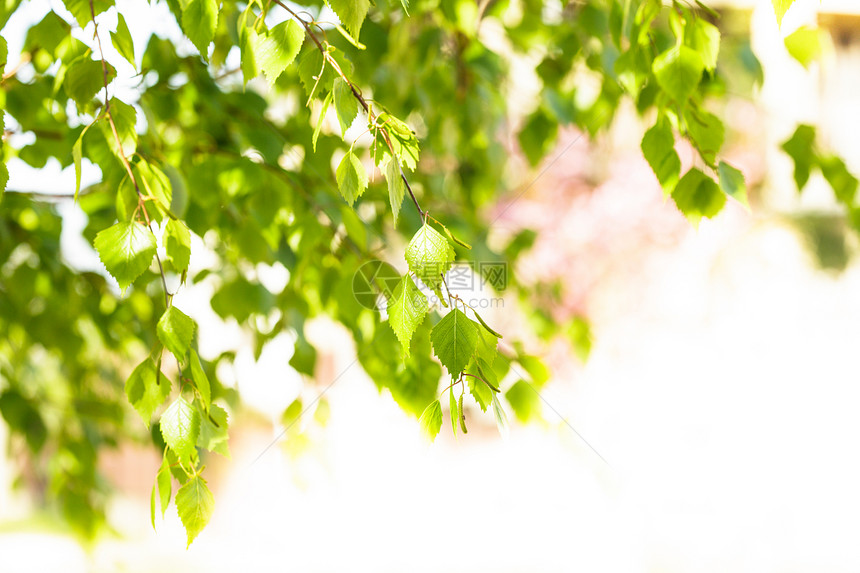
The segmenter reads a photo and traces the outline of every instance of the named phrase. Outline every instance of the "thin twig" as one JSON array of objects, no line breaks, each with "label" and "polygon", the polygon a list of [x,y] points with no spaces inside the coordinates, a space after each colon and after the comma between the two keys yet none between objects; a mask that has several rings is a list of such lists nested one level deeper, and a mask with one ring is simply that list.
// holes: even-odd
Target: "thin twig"
[{"label": "thin twig", "polygon": [[[145,199],[134,176],[129,160],[126,156],[110,108],[110,99],[108,91],[108,76],[107,65],[104,55],[94,11],[93,0],[89,0],[90,13],[94,26],[94,34],[100,54],[103,76],[104,98],[105,96],[104,112],[109,124],[117,146],[117,153],[133,185],[137,195],[139,207],[142,211],[148,230],[155,236],[145,204]],[[156,251],[155,255],[163,288],[166,308],[170,306],[171,295],[168,290],[164,270],[160,257]]]},{"label": "thin twig", "polygon": [[[311,27],[312,23],[306,21],[280,0],[270,0],[285,10],[304,28],[307,35],[315,44],[332,68],[350,89],[354,97],[368,116],[370,123],[375,123],[377,117],[357,87],[344,73],[335,59],[326,49],[314,33]],[[386,130],[382,128],[382,136],[392,155],[393,160],[397,160],[401,177],[414,204],[419,214],[423,219],[424,213],[399,162],[389,135]]]}]

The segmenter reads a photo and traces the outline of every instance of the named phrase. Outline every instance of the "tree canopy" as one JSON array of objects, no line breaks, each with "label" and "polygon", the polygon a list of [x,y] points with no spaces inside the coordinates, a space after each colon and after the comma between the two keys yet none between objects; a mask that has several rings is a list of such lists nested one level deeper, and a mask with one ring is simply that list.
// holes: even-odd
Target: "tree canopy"
[{"label": "tree canopy", "polygon": [[[536,393],[549,379],[547,368],[520,343],[524,333],[496,331],[447,281],[456,261],[481,262],[476,271],[498,291],[505,290],[528,307],[534,337],[565,336],[583,357],[591,344],[586,317],[559,315],[552,300],[507,272],[502,281],[492,265],[512,265],[534,240],[534,230],[523,230],[500,245],[492,241],[492,208],[502,196],[523,192],[507,175],[512,153],[519,151],[533,170],[546,161],[566,125],[596,137],[628,105],[648,124],[640,147],[661,188],[693,225],[718,214],[728,200],[749,206],[744,175],[720,155],[726,136],[719,104],[739,74],[760,83],[761,68],[747,45],[722,43],[718,13],[698,1],[606,0],[551,2],[540,0],[310,0],[301,4],[273,1],[166,0],[164,32],[141,41],[128,5],[110,0],[66,0],[26,30],[21,51],[7,57],[6,41],[0,40],[2,114],[5,122],[4,157],[41,169],[50,161],[75,168],[77,184],[66,195],[7,188],[0,204],[0,412],[12,431],[12,445],[47,482],[47,497],[85,537],[102,529],[107,491],[95,469],[99,452],[124,440],[146,441],[164,454],[152,488],[152,519],[174,502],[191,542],[204,529],[215,504],[203,472],[206,455],[228,455],[229,420],[241,397],[215,375],[218,364],[235,360],[234,351],[201,359],[198,324],[173,300],[177,292],[208,280],[213,286],[212,311],[252,332],[258,357],[267,342],[287,331],[296,340],[289,366],[312,380],[317,356],[304,331],[306,321],[325,314],[351,332],[361,366],[433,439],[442,427],[444,402],[455,433],[468,431],[464,400],[471,401],[505,428],[508,410],[524,422],[536,416]],[[783,148],[796,160],[795,179],[801,188],[814,168],[822,171],[841,202],[851,207],[858,184],[840,159],[816,148],[814,126],[801,126]],[[58,203],[70,202],[87,215],[82,235],[102,261],[99,269],[84,269],[64,257]],[[281,289],[265,287],[258,271],[277,265],[289,273]],[[684,139],[698,152],[697,164],[684,171],[676,147]],[[522,81],[540,88],[524,109],[511,96]],[[5,0],[1,23],[38,5]],[[812,39],[795,37],[790,50],[808,60]],[[215,261],[194,273],[197,244]],[[284,414],[285,425],[312,407],[296,402]],[[774,0],[775,17],[780,20],[793,1]],[[98,181],[82,186],[82,174],[91,164]],[[7,186],[8,170],[0,162],[0,191]],[[514,146],[501,135],[516,130]]]}]

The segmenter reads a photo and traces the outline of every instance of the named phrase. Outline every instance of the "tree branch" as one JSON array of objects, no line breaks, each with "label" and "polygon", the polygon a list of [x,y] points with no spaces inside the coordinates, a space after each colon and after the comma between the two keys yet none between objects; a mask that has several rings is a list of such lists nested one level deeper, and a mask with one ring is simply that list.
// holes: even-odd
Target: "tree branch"
[{"label": "tree branch", "polygon": [[[146,209],[144,197],[135,178],[129,161],[125,154],[110,108],[110,99],[108,91],[108,71],[98,30],[94,9],[93,0],[89,0],[90,13],[94,26],[94,36],[96,40],[100,56],[103,76],[104,97],[105,99],[104,112],[109,124],[117,146],[117,153],[133,185],[137,195],[139,207],[143,214],[148,230],[155,236],[148,213]],[[155,255],[163,288],[166,308],[170,306],[171,297],[167,287],[165,274],[160,257],[156,251]]]},{"label": "tree branch", "polygon": [[[303,27],[307,35],[315,44],[326,60],[350,89],[354,97],[366,113],[371,124],[375,123],[377,117],[373,112],[370,106],[362,95],[360,91],[344,73],[335,59],[326,49],[314,33],[309,22],[302,18],[294,11],[280,0],[270,0],[285,10]],[[382,135],[394,159],[398,161],[398,166],[402,180],[420,216],[424,218],[425,213],[422,209],[400,164],[389,135],[385,129],[381,128]]]}]

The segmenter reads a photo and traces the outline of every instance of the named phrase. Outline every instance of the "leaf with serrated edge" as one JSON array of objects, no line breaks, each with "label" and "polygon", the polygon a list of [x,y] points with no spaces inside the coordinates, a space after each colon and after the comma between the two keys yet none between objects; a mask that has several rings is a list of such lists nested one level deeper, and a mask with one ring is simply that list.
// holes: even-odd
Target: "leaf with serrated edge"
[{"label": "leaf with serrated edge", "polygon": [[147,428],[156,409],[164,402],[170,394],[171,386],[169,379],[159,373],[155,362],[149,357],[135,368],[125,383],[125,392],[129,401],[142,418]]},{"label": "leaf with serrated edge", "polygon": [[170,306],[162,316],[157,325],[157,334],[159,339],[169,351],[173,353],[180,362],[184,361],[185,356],[188,351],[196,326],[193,320],[174,306]]},{"label": "leaf with serrated edge", "polygon": [[456,379],[468,364],[477,347],[479,336],[477,324],[469,319],[463,312],[458,309],[454,308],[443,317],[433,328],[431,332],[431,340],[434,353],[440,361],[446,368],[453,379]]},{"label": "leaf with serrated edge", "polygon": [[689,97],[694,93],[701,79],[705,66],[702,56],[696,51],[686,45],[676,45],[676,46],[659,55],[653,62],[652,69],[661,88],[679,104],[684,104]]},{"label": "leaf with serrated edge", "polygon": [[112,44],[120,55],[124,58],[136,69],[135,55],[134,52],[133,40],[124,18],[122,14],[118,14],[117,32],[111,32],[111,36]]},{"label": "leaf with serrated edge", "polygon": [[430,442],[434,441],[441,428],[442,422],[442,414],[440,400],[436,400],[425,408],[419,420],[419,425],[423,436]]},{"label": "leaf with serrated edge", "polygon": [[266,35],[257,35],[254,39],[254,53],[255,61],[265,75],[270,87],[274,85],[277,79],[295,59],[301,48],[305,34],[300,24],[292,20],[286,20],[270,29]]},{"label": "leaf with serrated edge", "polygon": [[446,238],[425,222],[412,238],[405,251],[405,257],[410,269],[426,285],[435,291],[440,300],[442,299],[441,287],[442,281],[442,276],[450,270],[455,257],[454,250]]},{"label": "leaf with serrated edge", "polygon": [[339,77],[334,80],[333,90],[335,107],[341,129],[343,135],[349,129],[359,112],[359,104],[349,86],[342,78]]},{"label": "leaf with serrated edge", "polygon": [[230,454],[228,444],[228,417],[226,411],[216,404],[212,404],[208,413],[203,415],[202,419],[200,433],[197,442],[198,446],[223,456],[229,458]]},{"label": "leaf with serrated edge", "polygon": [[204,61],[208,61],[208,48],[214,38],[218,20],[220,3],[216,0],[191,0],[183,7],[181,20],[183,30],[187,36],[198,50]]},{"label": "leaf with serrated edge", "polygon": [[187,226],[181,221],[173,219],[169,219],[165,226],[163,234],[163,243],[165,248],[166,256],[165,260],[170,263],[173,268],[176,272],[181,273],[187,269],[190,261],[191,247],[191,241],[190,232]]},{"label": "leaf with serrated edge", "polygon": [[370,6],[370,0],[328,0],[328,2],[343,24],[352,34],[355,39],[359,39],[361,27]]},{"label": "leaf with serrated edge", "polygon": [[191,457],[195,450],[195,446],[200,430],[200,417],[196,409],[191,406],[184,398],[179,396],[162,415],[160,423],[161,432],[165,442],[183,463],[190,465]]},{"label": "leaf with serrated edge", "polygon": [[667,121],[660,120],[646,132],[641,142],[641,149],[643,154],[657,178],[666,196],[670,194],[679,180],[681,166],[680,159],[674,147],[674,139],[673,132]]},{"label": "leaf with serrated edge", "polygon": [[214,509],[214,497],[202,477],[195,475],[178,490],[175,500],[178,515],[186,530],[188,547],[209,522]]},{"label": "leaf with serrated edge", "polygon": [[342,196],[351,207],[354,204],[355,200],[363,194],[368,184],[368,179],[364,166],[351,150],[342,159],[337,169],[336,175],[338,186]]},{"label": "leaf with serrated edge", "polygon": [[156,239],[146,226],[133,222],[120,222],[96,234],[94,241],[94,246],[107,271],[116,279],[122,292],[149,267],[156,252]]},{"label": "leaf with serrated edge", "polygon": [[409,357],[409,349],[412,336],[415,331],[422,323],[429,309],[429,304],[427,298],[415,285],[408,273],[401,280],[389,301],[387,310],[390,324],[402,346],[402,354],[403,358]]}]

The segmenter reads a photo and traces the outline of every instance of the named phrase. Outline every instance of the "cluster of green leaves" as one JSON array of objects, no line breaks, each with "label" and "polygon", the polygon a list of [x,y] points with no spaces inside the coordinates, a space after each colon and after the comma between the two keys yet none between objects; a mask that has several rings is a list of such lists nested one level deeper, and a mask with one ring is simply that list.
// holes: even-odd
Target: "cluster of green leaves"
[{"label": "cluster of green leaves", "polygon": [[[7,130],[36,136],[18,149],[3,144],[4,159],[14,157],[38,169],[52,160],[76,170],[75,201],[88,219],[82,235],[96,250],[106,272],[84,272],[61,255],[59,214],[47,196],[6,192],[0,215],[0,411],[37,475],[47,475],[45,495],[89,538],[101,530],[105,490],[95,468],[99,450],[125,438],[149,442],[164,453],[152,492],[152,516],[174,501],[191,543],[213,513],[213,499],[202,473],[209,453],[227,454],[228,412],[239,407],[238,394],[214,377],[218,365],[233,363],[236,348],[201,361],[195,321],[172,304],[176,289],[206,281],[215,289],[210,306],[224,321],[235,321],[252,333],[257,358],[270,340],[285,333],[297,341],[289,363],[312,386],[317,354],[304,332],[305,321],[324,314],[351,332],[364,371],[435,438],[441,426],[445,392],[454,433],[467,431],[465,392],[481,412],[492,406],[500,429],[506,427],[506,408],[524,422],[541,416],[538,391],[550,378],[545,365],[515,342],[509,346],[470,306],[447,290],[444,277],[461,248],[478,261],[514,263],[533,244],[535,232],[524,229],[500,247],[490,245],[486,213],[506,184],[507,150],[499,135],[507,126],[511,59],[542,54],[536,71],[541,83],[540,100],[517,135],[524,156],[535,167],[552,148],[561,125],[575,125],[593,135],[609,126],[623,98],[630,97],[641,115],[658,118],[641,145],[661,184],[692,221],[717,213],[727,195],[743,201],[746,189],[738,171],[719,159],[725,129],[706,103],[723,92],[719,33],[707,8],[652,0],[594,0],[566,3],[559,18],[548,15],[556,5],[542,0],[478,3],[473,0],[328,1],[340,23],[317,22],[324,1],[308,0],[299,12],[277,1],[165,0],[174,20],[198,53],[157,36],[138,46],[127,19],[111,0],[67,0],[27,31],[21,55],[23,73],[5,74],[0,91]],[[507,289],[522,301],[540,338],[565,336],[584,360],[592,335],[585,319],[558,314],[562,285],[532,285],[509,276]],[[387,325],[354,294],[380,286],[355,272],[390,246],[408,242],[404,255],[408,269],[387,301]],[[682,175],[674,145],[676,134],[692,142],[705,166]],[[485,45],[480,29],[485,19],[494,19],[516,54]],[[193,235],[202,238],[216,262],[193,273],[191,244]],[[118,71],[131,65],[138,81],[125,101],[115,96]],[[283,287],[264,286],[256,269],[281,265],[289,274]],[[101,170],[101,181],[81,189],[81,173],[85,159]],[[282,421],[289,430],[307,408],[299,399],[286,409]],[[747,45],[725,64],[755,72]],[[105,61],[100,45],[107,37],[124,63]],[[121,400],[128,401],[144,423],[129,424]],[[72,29],[96,27],[99,36],[88,42]],[[9,0],[0,23],[27,4]],[[596,96],[583,87],[585,75],[599,79]],[[327,406],[315,401],[315,419],[327,418]],[[419,284],[436,294],[433,306]],[[298,428],[286,439],[303,440]]]}]

